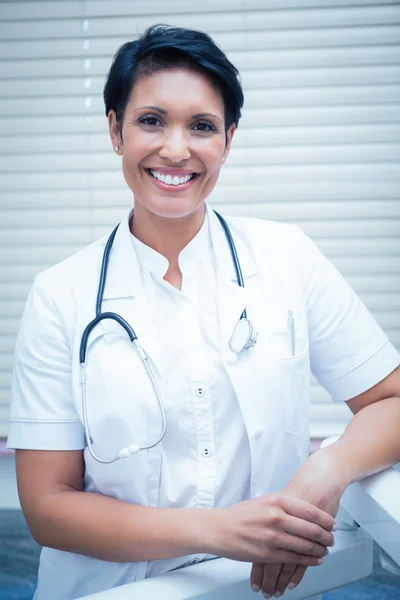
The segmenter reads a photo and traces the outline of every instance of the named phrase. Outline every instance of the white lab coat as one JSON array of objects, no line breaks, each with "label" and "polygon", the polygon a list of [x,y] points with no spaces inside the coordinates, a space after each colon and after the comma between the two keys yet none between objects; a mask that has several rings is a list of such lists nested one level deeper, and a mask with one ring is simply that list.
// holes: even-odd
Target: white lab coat
[{"label": "white lab coat", "polygon": [[[344,401],[368,389],[388,375],[400,362],[399,355],[370,314],[342,277],[298,227],[274,222],[240,218],[227,219],[240,257],[245,289],[238,287],[228,244],[216,216],[209,209],[210,231],[217,264],[217,296],[220,344],[224,364],[238,399],[249,438],[251,457],[251,497],[283,488],[308,456],[309,437],[310,365],[315,376],[328,390],[335,401]],[[81,405],[79,350],[82,331],[93,318],[102,256],[107,236],[38,276],[31,290],[18,338],[8,446],[17,448],[68,449],[85,448]],[[90,335],[87,370],[89,427],[99,456],[111,456],[130,443],[145,444],[156,439],[160,431],[160,413],[151,388],[136,351],[118,324],[104,320]],[[144,578],[148,563],[112,563],[52,549],[44,549],[41,556],[38,589],[34,600],[66,600]],[[126,219],[121,224],[114,241],[104,294],[103,311],[114,311],[126,319],[135,330],[161,388],[154,326],[142,287],[139,268]],[[85,449],[85,490],[106,495],[137,504],[158,507],[162,450],[158,447],[110,465],[96,463]],[[258,335],[257,346],[236,356],[227,348],[230,337],[245,306]],[[293,312],[295,327],[295,352],[292,357],[287,321],[288,310]]]}]

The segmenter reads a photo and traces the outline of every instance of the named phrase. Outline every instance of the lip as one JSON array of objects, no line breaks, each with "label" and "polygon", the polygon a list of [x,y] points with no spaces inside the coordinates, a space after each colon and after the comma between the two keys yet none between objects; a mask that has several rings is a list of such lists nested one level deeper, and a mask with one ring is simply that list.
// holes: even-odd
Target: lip
[{"label": "lip", "polygon": [[[194,178],[183,184],[176,186],[166,184],[160,181],[154,177],[150,174],[149,169],[145,169],[147,175],[158,188],[165,191],[169,192],[178,193],[182,192],[186,190],[195,182],[199,175],[200,174],[196,173],[195,174]],[[191,174],[194,172],[190,171],[185,174]],[[151,170],[157,170],[156,168]],[[169,175],[171,172],[169,169]]]}]

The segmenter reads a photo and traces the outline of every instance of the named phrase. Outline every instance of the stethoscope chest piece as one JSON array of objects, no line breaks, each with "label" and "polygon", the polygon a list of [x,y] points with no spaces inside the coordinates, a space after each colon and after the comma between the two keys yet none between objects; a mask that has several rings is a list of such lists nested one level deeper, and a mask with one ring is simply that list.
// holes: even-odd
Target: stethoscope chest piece
[{"label": "stethoscope chest piece", "polygon": [[254,328],[250,321],[246,318],[241,318],[236,325],[229,342],[229,347],[231,351],[237,354],[243,350],[247,350],[251,348],[256,344],[258,336],[257,332]]}]

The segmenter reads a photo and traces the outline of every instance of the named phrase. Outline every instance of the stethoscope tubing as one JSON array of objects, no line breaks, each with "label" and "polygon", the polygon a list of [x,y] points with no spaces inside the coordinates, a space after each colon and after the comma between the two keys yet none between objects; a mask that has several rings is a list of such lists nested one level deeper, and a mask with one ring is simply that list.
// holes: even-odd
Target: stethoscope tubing
[{"label": "stethoscope tubing", "polygon": [[81,386],[83,421],[88,448],[91,455],[97,462],[104,464],[111,464],[123,458],[127,458],[132,455],[137,453],[142,450],[148,450],[159,444],[165,435],[167,424],[165,412],[161,396],[153,374],[148,364],[146,354],[138,342],[137,338],[130,340],[135,346],[143,363],[157,397],[158,404],[162,415],[162,420],[161,433],[154,443],[142,446],[134,444],[120,450],[120,452],[111,459],[101,459],[95,452],[92,445],[88,424],[88,419],[86,395],[86,364],[81,362],[80,382]]},{"label": "stethoscope tubing", "polygon": [[[83,422],[88,450],[95,460],[103,464],[111,464],[122,458],[126,458],[143,450],[151,449],[160,443],[166,432],[167,422],[162,398],[154,376],[149,366],[146,354],[140,345],[135,331],[125,319],[116,313],[112,312],[102,312],[102,304],[112,246],[119,226],[118,224],[109,236],[104,249],[96,301],[96,316],[85,328],[82,334],[79,351],[80,371],[81,398]],[[103,459],[97,456],[93,448],[89,428],[86,393],[86,372],[88,341],[90,335],[93,330],[101,321],[107,319],[115,320],[125,331],[131,342],[135,347],[149,377],[157,398],[162,417],[161,432],[157,439],[154,443],[143,446],[133,444],[120,450],[120,452],[111,459]],[[237,282],[240,287],[244,288],[244,282],[236,247],[227,223],[218,212],[214,211],[223,229],[226,236],[235,270]],[[239,321],[247,321],[247,312],[245,308]],[[250,331],[254,330],[249,321]]]},{"label": "stethoscope tubing", "polygon": [[[240,287],[244,288],[244,281],[240,264],[235,244],[230,231],[228,225],[225,220],[218,212],[214,210],[215,215],[217,216],[227,238],[229,247],[231,254],[232,259],[235,270],[237,282]],[[247,312],[246,308],[245,308],[240,318],[244,318],[247,319]]]}]

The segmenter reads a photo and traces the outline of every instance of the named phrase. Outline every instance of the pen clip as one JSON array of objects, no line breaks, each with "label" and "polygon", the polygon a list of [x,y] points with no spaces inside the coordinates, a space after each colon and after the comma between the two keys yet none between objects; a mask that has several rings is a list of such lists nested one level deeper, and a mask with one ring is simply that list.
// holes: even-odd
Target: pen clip
[{"label": "pen clip", "polygon": [[294,321],[293,312],[294,311],[290,310],[288,311],[287,324],[288,332],[291,351],[291,355],[294,356],[295,354],[295,332]]}]

